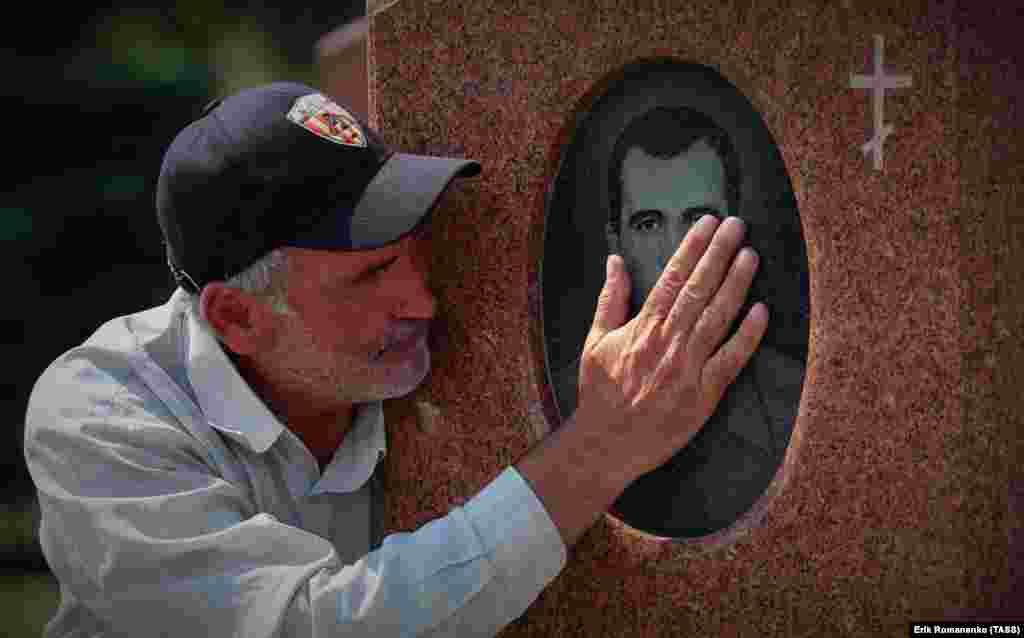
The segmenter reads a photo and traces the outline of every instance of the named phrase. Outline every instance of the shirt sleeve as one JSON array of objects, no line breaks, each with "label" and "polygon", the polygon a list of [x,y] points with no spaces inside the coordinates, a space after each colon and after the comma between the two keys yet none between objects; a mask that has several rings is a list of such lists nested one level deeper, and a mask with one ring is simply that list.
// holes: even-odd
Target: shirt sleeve
[{"label": "shirt sleeve", "polygon": [[279,521],[256,508],[245,487],[223,480],[208,463],[203,449],[141,385],[127,388],[88,366],[75,372],[72,384],[44,376],[34,390],[26,417],[25,454],[39,497],[42,515],[40,542],[57,580],[112,635],[296,637],[459,635],[492,636],[521,614],[565,565],[567,553],[559,533],[536,496],[514,468],[508,468],[465,505],[413,532],[387,535],[379,549],[351,564],[342,564],[329,540]]}]

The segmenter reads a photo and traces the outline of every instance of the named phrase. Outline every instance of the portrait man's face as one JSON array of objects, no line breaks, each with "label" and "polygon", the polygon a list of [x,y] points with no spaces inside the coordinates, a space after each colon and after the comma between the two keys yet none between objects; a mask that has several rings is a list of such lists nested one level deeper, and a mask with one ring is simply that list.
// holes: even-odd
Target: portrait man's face
[{"label": "portrait man's face", "polygon": [[639,147],[630,148],[623,161],[621,170],[622,200],[620,219],[620,249],[632,278],[631,310],[633,316],[639,311],[667,263],[689,230],[703,215],[711,213],[723,219],[730,214],[727,203],[725,170],[721,158],[702,138],[681,155],[662,159],[647,154]]}]

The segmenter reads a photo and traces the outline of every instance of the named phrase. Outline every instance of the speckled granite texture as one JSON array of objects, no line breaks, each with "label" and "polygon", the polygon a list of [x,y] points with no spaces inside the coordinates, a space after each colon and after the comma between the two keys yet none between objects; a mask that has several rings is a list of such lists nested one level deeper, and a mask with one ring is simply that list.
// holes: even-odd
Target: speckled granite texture
[{"label": "speckled granite texture", "polygon": [[[1024,482],[1019,419],[1009,409],[1019,404],[1021,314],[1009,301],[1019,289],[1021,233],[1020,71],[1010,54],[1021,25],[1014,8],[966,9],[946,2],[691,2],[402,0],[370,19],[370,122],[403,150],[474,157],[484,163],[483,177],[465,184],[435,216],[437,251],[433,277],[440,311],[432,375],[414,395],[387,403],[390,453],[387,458],[389,531],[410,530],[462,504],[556,425],[544,374],[538,279],[543,250],[544,196],[574,122],[607,74],[639,58],[666,56],[713,66],[742,91],[762,114],[780,148],[798,198],[810,260],[812,311],[810,354],[800,412],[785,463],[759,514],[716,538],[688,546],[639,534],[606,515],[571,549],[568,567],[502,636],[903,636],[910,620],[1021,618]],[[870,92],[849,88],[851,75],[872,72],[873,34],[884,35],[886,72],[913,76],[913,88],[886,92],[884,121],[896,130],[885,142],[885,173],[877,173],[859,148],[873,133]]]}]

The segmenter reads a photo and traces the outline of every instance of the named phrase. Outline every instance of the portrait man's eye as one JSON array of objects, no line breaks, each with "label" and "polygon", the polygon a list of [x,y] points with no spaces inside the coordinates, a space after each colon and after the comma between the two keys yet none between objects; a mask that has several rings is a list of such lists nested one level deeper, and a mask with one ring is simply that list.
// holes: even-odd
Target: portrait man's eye
[{"label": "portrait man's eye", "polygon": [[[664,216],[662,212],[658,210],[644,210],[633,214],[630,220],[630,224],[633,229],[639,232],[653,232],[661,229],[664,220]],[[694,207],[686,210],[682,216],[686,223],[690,224],[694,224],[706,214],[711,214],[722,220],[723,216],[722,213],[714,208],[710,207]]]},{"label": "portrait man's eye", "polygon": [[634,229],[641,232],[651,232],[660,229],[663,217],[661,212],[656,210],[636,212],[631,219],[631,224]]}]

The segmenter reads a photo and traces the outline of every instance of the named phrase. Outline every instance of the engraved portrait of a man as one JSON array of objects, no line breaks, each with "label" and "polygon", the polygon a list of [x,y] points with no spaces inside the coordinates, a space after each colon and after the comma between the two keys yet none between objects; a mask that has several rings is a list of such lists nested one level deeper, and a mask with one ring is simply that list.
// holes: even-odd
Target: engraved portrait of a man
[{"label": "engraved portrait of a man", "polygon": [[[600,225],[605,251],[623,256],[631,284],[629,321],[636,315],[689,230],[703,215],[738,216],[747,223],[749,244],[768,257],[758,289],[752,288],[745,304],[768,299],[773,318],[795,310],[772,305],[797,297],[783,292],[796,290],[801,274],[793,271],[792,264],[804,259],[796,209],[776,204],[792,193],[781,158],[763,122],[739,93],[707,66],[660,64],[641,68],[608,91],[580,128],[563,166],[559,187],[552,192],[550,216],[568,208],[570,223],[557,216],[550,219],[552,255],[548,259],[559,267],[550,275],[551,289],[544,292],[552,314],[547,323],[557,355],[550,358],[551,382],[563,413],[575,406],[584,325],[578,330],[565,325],[579,304],[574,293],[597,286],[596,275],[583,286],[576,285],[581,272],[564,249],[572,235],[591,241],[591,224]],[[778,346],[767,337],[726,393],[718,407],[691,442],[664,465],[633,482],[610,510],[631,526],[653,534],[677,538],[696,538],[724,529],[748,511],[769,486],[779,467],[790,440],[803,386],[805,362],[796,348]],[[579,253],[588,264],[601,250],[590,242]],[[593,193],[595,182],[607,191],[605,199]],[[654,103],[652,108],[636,109],[637,103]],[[733,321],[728,338],[740,322]],[[594,271],[604,266],[594,259]],[[685,86],[691,78],[697,89]]]},{"label": "engraved portrait of a man", "polygon": [[[727,133],[706,116],[694,110],[683,107],[653,109],[630,123],[615,145],[610,166],[610,214],[606,229],[609,251],[623,255],[632,283],[629,319],[636,315],[687,232],[703,215],[711,213],[723,220],[730,215],[745,216],[739,205],[740,172],[737,158]],[[732,486],[733,494],[743,490],[742,485],[775,468],[774,460],[781,454],[789,437],[787,420],[774,413],[761,397],[766,386],[778,393],[784,389],[779,385],[803,378],[796,362],[768,344],[763,344],[737,380],[701,433],[673,462],[651,474],[688,475],[701,488],[688,490],[687,503],[680,502],[678,522],[697,509],[707,513],[708,522],[725,525],[751,504],[721,496]],[[646,483],[653,485],[659,477],[648,475],[633,485],[633,495]],[[716,448],[731,451],[718,462],[710,461]],[[642,506],[633,506],[634,517],[647,518]],[[665,517],[665,510],[660,508],[656,516]]]}]

